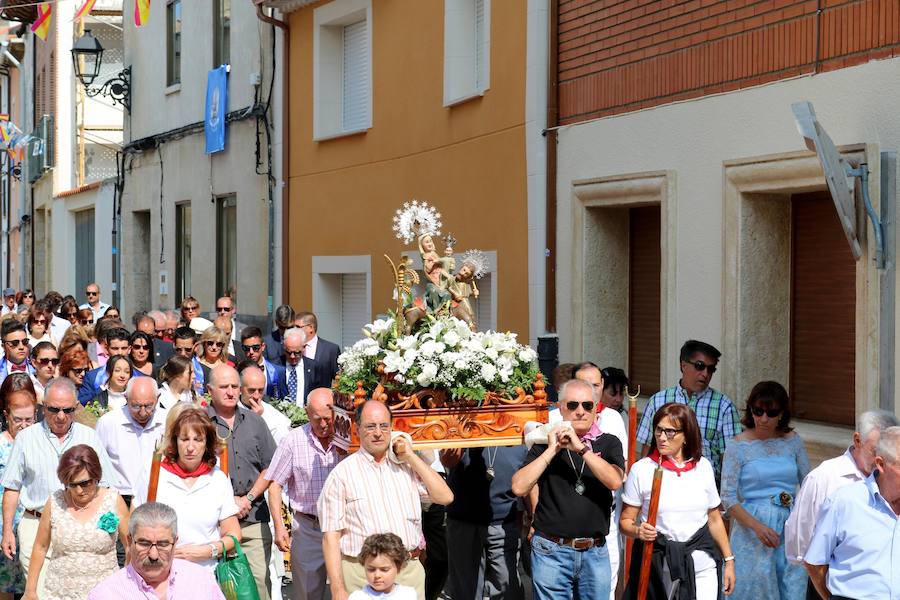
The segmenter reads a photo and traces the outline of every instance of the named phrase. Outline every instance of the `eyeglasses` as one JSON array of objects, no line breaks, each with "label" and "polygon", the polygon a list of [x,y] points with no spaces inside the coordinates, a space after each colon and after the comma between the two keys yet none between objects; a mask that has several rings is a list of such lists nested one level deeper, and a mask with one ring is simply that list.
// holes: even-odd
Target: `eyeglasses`
[{"label": "eyeglasses", "polygon": [[777,408],[768,409],[764,409],[761,407],[753,406],[751,409],[752,414],[757,417],[761,417],[765,414],[768,418],[774,418],[778,417],[782,414],[782,410]]},{"label": "eyeglasses", "polygon": [[184,306],[182,310],[190,311],[194,311],[199,310],[199,304],[195,305]]},{"label": "eyeglasses", "polygon": [[377,430],[385,431],[386,432],[391,430],[391,426],[390,423],[382,423],[378,424],[374,423],[369,423],[362,426],[362,429],[367,433],[373,433]]},{"label": "eyeglasses", "polygon": [[75,482],[66,483],[66,487],[70,490],[80,489],[85,490],[93,488],[96,483],[96,481],[92,479],[86,479],[86,480]]},{"label": "eyeglasses", "polygon": [[261,350],[262,346],[262,344],[243,345],[242,343],[242,348],[245,353],[250,351],[257,352]]},{"label": "eyeglasses", "polygon": [[693,366],[693,368],[699,372],[707,371],[711,376],[718,370],[715,363],[708,364],[698,360],[694,362],[688,363]]},{"label": "eyeglasses", "polygon": [[12,422],[17,425],[32,425],[35,421],[35,417],[16,417],[14,416],[10,418]]},{"label": "eyeglasses", "polygon": [[47,406],[45,404],[44,409],[45,411],[51,414],[57,414],[61,412],[67,415],[74,413],[76,409],[75,407],[65,407],[67,408]]},{"label": "eyeglasses", "polygon": [[217,312],[231,312],[233,309],[233,307],[217,306],[216,309]]},{"label": "eyeglasses", "polygon": [[94,319],[80,319],[79,321],[81,325],[85,326],[94,324]]},{"label": "eyeglasses", "polygon": [[567,401],[566,406],[567,410],[572,411],[578,410],[579,404],[584,411],[588,412],[592,411],[594,407],[594,403],[591,401],[585,401],[580,403],[576,401]]},{"label": "eyeglasses", "polygon": [[60,358],[51,358],[46,357],[40,358],[33,361],[42,366],[46,366],[51,364],[54,366],[58,366],[60,362]]},{"label": "eyeglasses", "polygon": [[665,434],[666,438],[670,440],[677,434],[682,432],[682,429],[666,428],[656,427],[654,431],[654,436],[658,438],[661,434]]},{"label": "eyeglasses", "polygon": [[95,291],[87,291],[85,292],[87,296],[98,296],[99,294],[99,292]]},{"label": "eyeglasses", "polygon": [[34,294],[30,293],[25,293],[23,297],[26,298],[34,298]]},{"label": "eyeglasses", "polygon": [[66,312],[65,315],[66,316],[70,318],[77,317],[78,313],[79,312],[76,311],[72,312]]},{"label": "eyeglasses", "polygon": [[70,369],[70,372],[74,373],[77,375],[83,375],[87,373],[90,369],[89,367],[85,367],[81,368],[74,368]]},{"label": "eyeglasses", "polygon": [[5,340],[3,343],[12,348],[17,348],[21,345],[27,345],[27,339],[14,339],[12,340]]},{"label": "eyeglasses", "polygon": [[155,402],[151,404],[128,404],[128,408],[133,412],[137,413],[144,412],[153,412],[156,406]]},{"label": "eyeglasses", "polygon": [[149,350],[149,346],[145,345],[134,345],[134,344],[130,347],[134,350],[145,350],[143,351]]},{"label": "eyeglasses", "polygon": [[220,347],[224,347],[224,342],[216,341],[211,341],[213,340],[209,341],[204,342],[207,346]]},{"label": "eyeglasses", "polygon": [[294,351],[292,351],[285,349],[285,354],[288,356],[301,356],[302,354],[302,350]]},{"label": "eyeglasses", "polygon": [[149,552],[151,548],[156,547],[159,552],[165,552],[170,550],[174,546],[174,542],[168,540],[164,540],[153,542],[141,539],[134,542],[138,549],[143,552]]},{"label": "eyeglasses", "polygon": [[34,324],[40,324],[45,325],[47,324],[47,320],[43,318],[39,319],[35,319],[31,322]]},{"label": "eyeglasses", "polygon": [[193,350],[192,348],[178,347],[177,347],[173,349],[176,354],[188,356],[192,354]]}]

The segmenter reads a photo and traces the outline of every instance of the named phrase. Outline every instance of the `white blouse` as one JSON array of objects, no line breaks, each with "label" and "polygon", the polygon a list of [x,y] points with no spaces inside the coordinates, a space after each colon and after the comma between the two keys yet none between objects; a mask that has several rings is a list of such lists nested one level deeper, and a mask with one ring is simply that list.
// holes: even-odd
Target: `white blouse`
[{"label": "white blouse", "polygon": [[[695,468],[679,474],[665,469],[661,486],[656,529],[674,542],[687,542],[708,520],[708,511],[721,503],[716,487],[714,473],[711,463],[704,456]],[[622,499],[624,504],[641,508],[641,521],[647,520],[654,473],[657,464],[648,457],[635,462],[626,480]],[[715,567],[715,561],[704,551],[694,551],[692,555],[696,572]]]}]

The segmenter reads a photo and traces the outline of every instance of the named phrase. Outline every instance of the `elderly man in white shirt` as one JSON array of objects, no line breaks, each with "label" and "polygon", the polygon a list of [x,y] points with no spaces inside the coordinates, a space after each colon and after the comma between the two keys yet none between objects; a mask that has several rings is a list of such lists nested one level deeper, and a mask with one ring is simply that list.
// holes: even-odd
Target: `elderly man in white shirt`
[{"label": "elderly man in white shirt", "polygon": [[42,511],[51,493],[64,488],[56,473],[60,456],[68,449],[79,444],[86,444],[97,452],[102,468],[101,487],[117,487],[117,478],[108,456],[93,429],[74,422],[74,413],[78,404],[76,388],[69,378],[57,378],[50,381],[45,390],[44,403],[45,421],[22,431],[17,437],[0,484],[4,489],[2,505],[3,525],[2,549],[7,558],[12,559],[16,550],[16,536],[13,527],[13,519],[19,502],[25,507],[25,514],[18,527],[19,558],[27,573]]},{"label": "elderly man in white shirt", "polygon": [[[805,554],[809,546],[823,504],[839,489],[851,483],[865,479],[873,472],[876,449],[882,431],[890,427],[898,425],[898,418],[893,414],[883,410],[873,410],[862,413],[857,419],[857,429],[853,436],[852,445],[840,456],[825,461],[807,475],[794,501],[794,506],[785,525],[785,550],[787,559],[794,564],[803,564]],[[816,598],[814,588],[810,584],[808,598]]]},{"label": "elderly man in white shirt", "polygon": [[148,377],[135,377],[128,382],[125,392],[126,406],[108,412],[99,419],[96,428],[97,435],[108,454],[119,479],[117,489],[129,505],[136,492],[135,487],[152,463],[152,457],[158,443],[162,438],[165,429],[166,411],[157,405],[158,388],[155,379]]}]

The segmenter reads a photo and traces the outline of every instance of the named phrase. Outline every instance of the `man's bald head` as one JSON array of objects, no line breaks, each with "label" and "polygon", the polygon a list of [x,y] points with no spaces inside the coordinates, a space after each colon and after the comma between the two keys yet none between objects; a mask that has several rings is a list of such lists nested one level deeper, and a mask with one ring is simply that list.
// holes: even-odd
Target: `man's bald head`
[{"label": "man's bald head", "polygon": [[136,327],[137,330],[147,334],[152,337],[156,336],[155,335],[155,322],[152,317],[148,315],[144,315],[137,320]]},{"label": "man's bald head", "polygon": [[241,371],[241,383],[243,387],[261,385],[265,388],[266,380],[266,376],[260,368],[256,366],[248,366]]},{"label": "man's bald head", "polygon": [[333,395],[330,388],[317,388],[310,392],[307,398],[307,413],[313,433],[321,440],[330,439],[333,435]]},{"label": "man's bald head", "polygon": [[224,316],[220,316],[215,319],[213,323],[216,327],[220,329],[230,335],[232,331],[232,321],[230,317]]},{"label": "man's bald head", "polygon": [[240,381],[240,378],[235,368],[227,364],[223,363],[212,369],[210,379],[209,385],[214,386],[220,383],[224,378],[229,380]]},{"label": "man's bald head", "polygon": [[262,414],[263,410],[262,402],[265,395],[267,384],[267,380],[266,376],[260,368],[256,366],[248,366],[241,371],[241,402],[259,414]]}]

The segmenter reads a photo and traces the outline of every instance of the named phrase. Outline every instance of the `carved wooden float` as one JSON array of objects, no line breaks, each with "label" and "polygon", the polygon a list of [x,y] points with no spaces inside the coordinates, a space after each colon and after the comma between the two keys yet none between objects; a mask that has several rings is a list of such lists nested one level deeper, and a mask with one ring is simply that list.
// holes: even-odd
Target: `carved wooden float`
[{"label": "carved wooden float", "polygon": [[[480,407],[477,401],[450,401],[445,390],[421,389],[407,396],[396,392],[386,392],[380,384],[372,394],[372,399],[385,402],[393,413],[393,429],[406,432],[412,437],[414,449],[457,448],[518,445],[522,443],[527,421],[548,422],[548,407],[543,376],[539,373],[533,385],[534,394],[527,394],[520,387],[516,398],[507,398],[488,391]],[[355,420],[355,412],[368,398],[359,381],[354,395],[335,393],[335,445],[352,453],[359,448],[359,437]]]}]

